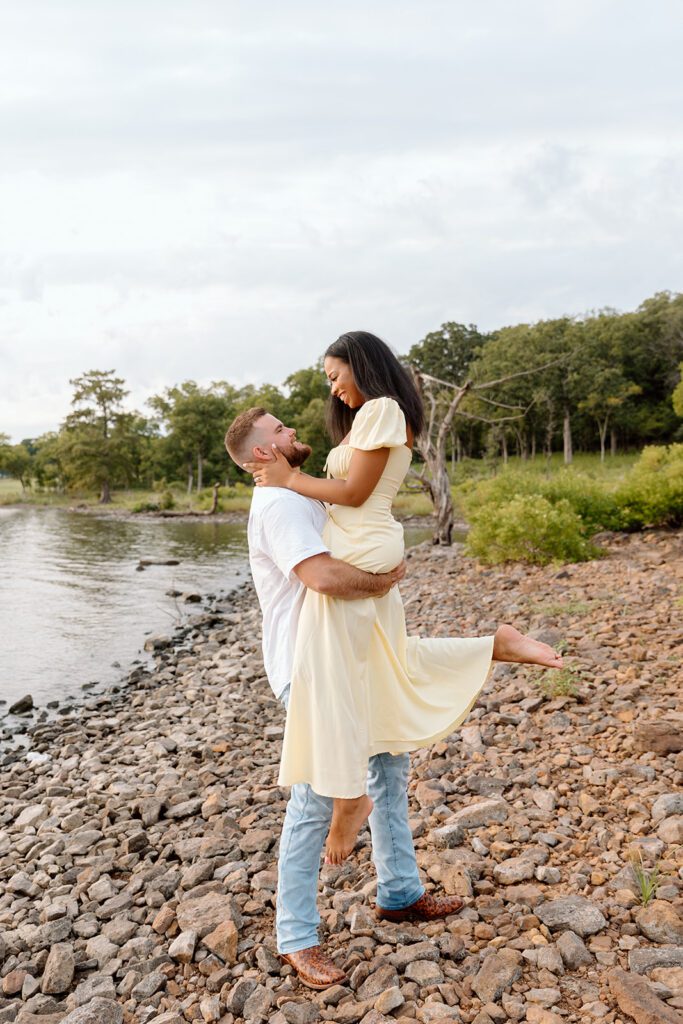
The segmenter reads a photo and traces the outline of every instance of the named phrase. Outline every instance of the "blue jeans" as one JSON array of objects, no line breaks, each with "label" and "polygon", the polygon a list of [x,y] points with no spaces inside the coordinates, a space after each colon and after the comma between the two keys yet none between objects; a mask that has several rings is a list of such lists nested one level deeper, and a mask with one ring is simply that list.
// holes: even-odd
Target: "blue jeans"
[{"label": "blue jeans", "polygon": [[[319,915],[317,909],[318,876],[323,845],[329,830],[333,804],[332,798],[318,796],[307,783],[292,786],[280,842],[276,923],[278,952],[292,953],[318,944]],[[368,793],[375,803],[369,819],[375,868],[378,880],[377,905],[387,909],[399,909],[414,903],[426,891],[420,881],[408,819],[407,785],[409,769],[409,754],[393,755],[385,753],[370,758],[368,770]],[[289,686],[280,697],[286,709],[289,697]]]}]

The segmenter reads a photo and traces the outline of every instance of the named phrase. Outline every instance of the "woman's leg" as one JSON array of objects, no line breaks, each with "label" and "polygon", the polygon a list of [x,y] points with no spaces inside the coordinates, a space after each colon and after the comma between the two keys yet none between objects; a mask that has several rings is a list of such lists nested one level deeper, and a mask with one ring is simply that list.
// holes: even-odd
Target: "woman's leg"
[{"label": "woman's leg", "polygon": [[358,833],[362,825],[368,818],[373,808],[373,802],[369,796],[363,795],[357,798],[351,799],[335,798],[333,802],[333,811],[330,829],[326,843],[325,863],[334,864],[341,864],[353,851]]}]

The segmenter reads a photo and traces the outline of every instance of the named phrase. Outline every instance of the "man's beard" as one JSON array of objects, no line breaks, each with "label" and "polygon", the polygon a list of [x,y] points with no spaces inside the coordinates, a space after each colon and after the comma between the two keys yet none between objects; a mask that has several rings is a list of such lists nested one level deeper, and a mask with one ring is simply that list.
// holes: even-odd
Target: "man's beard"
[{"label": "man's beard", "polygon": [[292,468],[297,468],[303,465],[312,453],[312,447],[301,442],[294,442],[289,451],[282,452]]}]

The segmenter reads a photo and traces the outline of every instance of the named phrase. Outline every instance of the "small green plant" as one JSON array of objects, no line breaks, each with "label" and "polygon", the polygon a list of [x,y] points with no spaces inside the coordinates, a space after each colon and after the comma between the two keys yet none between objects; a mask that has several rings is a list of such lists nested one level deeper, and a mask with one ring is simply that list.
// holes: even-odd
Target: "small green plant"
[{"label": "small green plant", "polygon": [[631,855],[631,867],[634,878],[638,888],[638,896],[643,907],[647,907],[651,900],[656,897],[658,885],[659,867],[658,863],[655,863],[654,867],[650,869],[644,865],[642,857],[642,851],[639,850]]},{"label": "small green plant", "polygon": [[552,699],[560,697],[572,697],[577,694],[580,681],[579,675],[569,667],[545,672],[535,680],[536,684],[541,692],[547,697]]}]

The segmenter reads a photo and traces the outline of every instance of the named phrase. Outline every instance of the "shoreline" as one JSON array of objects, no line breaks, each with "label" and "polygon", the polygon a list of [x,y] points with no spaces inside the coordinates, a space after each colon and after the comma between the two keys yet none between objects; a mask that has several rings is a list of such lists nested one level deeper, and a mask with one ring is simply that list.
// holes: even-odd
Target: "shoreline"
[{"label": "shoreline", "polygon": [[[680,739],[681,629],[676,604],[683,581],[679,531],[609,538],[602,561],[555,567],[484,567],[452,550],[422,544],[408,551],[408,577],[403,589],[409,631],[433,635],[485,633],[506,618],[551,642],[569,641],[572,685],[553,693],[544,673],[497,665],[468,721],[453,736],[412,757],[410,808],[419,866],[427,886],[463,896],[467,908],[447,921],[418,926],[381,924],[372,917],[373,877],[367,832],[345,866],[323,868],[320,901],[327,948],[351,971],[352,987],[318,996],[300,987],[274,955],[273,920],[277,843],[287,795],[275,782],[284,717],[262,674],[259,613],[249,583],[219,598],[168,635],[149,638],[151,665],[131,667],[120,693],[95,696],[71,715],[40,725],[32,735],[34,759],[21,755],[0,769],[0,958],[4,965],[0,1020],[60,1023],[76,1005],[91,1006],[93,1024],[114,1020],[179,1024],[188,1020],[310,1022],[473,1020],[495,1006],[511,1020],[545,1021],[536,1009],[564,1021],[615,1020],[617,988],[649,975],[666,1014],[683,1008],[673,977],[656,971],[683,967],[683,934],[676,931],[683,884],[683,754],[673,748]],[[658,899],[647,912],[639,909],[628,858],[633,847],[661,865]]]},{"label": "shoreline", "polygon": [[[202,512],[194,513],[183,513],[171,516],[164,516],[149,512],[133,512],[128,509],[86,504],[67,506],[25,502],[18,502],[0,505],[0,509],[20,510],[25,508],[38,509],[50,509],[107,520],[141,521],[150,522],[189,522],[247,523],[249,510],[229,510],[208,515]],[[398,511],[394,517],[405,526],[427,527],[434,523],[433,513],[403,515]],[[455,520],[453,530],[459,532],[466,532],[469,527],[463,520]]]}]

